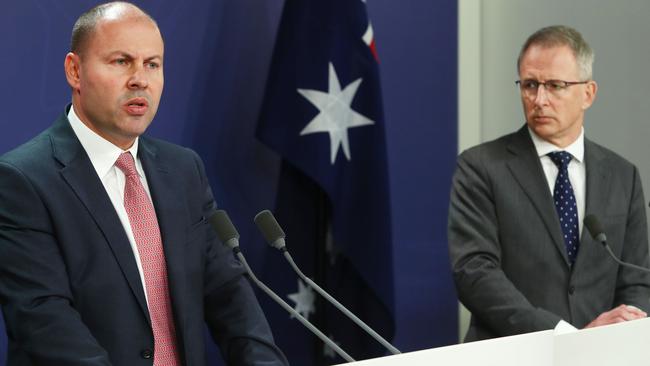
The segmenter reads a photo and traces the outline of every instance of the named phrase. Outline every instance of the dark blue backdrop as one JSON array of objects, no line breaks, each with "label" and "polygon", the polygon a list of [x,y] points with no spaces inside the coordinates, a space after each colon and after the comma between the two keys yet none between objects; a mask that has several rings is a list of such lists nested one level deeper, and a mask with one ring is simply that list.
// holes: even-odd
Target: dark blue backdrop
[{"label": "dark blue backdrop", "polygon": [[[395,345],[404,352],[454,343],[457,339],[457,303],[450,275],[446,245],[446,220],[449,188],[456,155],[457,127],[457,5],[456,0],[367,0],[374,27],[380,62],[387,136],[393,219],[396,321]],[[278,169],[278,157],[253,138],[283,1],[237,0],[196,0],[185,2],[169,0],[136,1],[157,19],[165,39],[165,89],[157,118],[148,133],[196,149],[204,159],[219,205],[227,210],[242,233],[243,244],[252,266],[260,268],[262,256],[259,237],[252,223],[252,216],[260,209],[273,207]],[[0,119],[0,153],[15,147],[48,126],[61,111],[70,98],[62,67],[72,24],[80,12],[94,6],[98,1],[68,0],[64,2],[29,0],[4,0],[0,20],[0,99],[3,113]],[[0,328],[0,364],[4,364],[6,345],[5,333]],[[281,337],[282,329],[275,329],[276,336]]]}]

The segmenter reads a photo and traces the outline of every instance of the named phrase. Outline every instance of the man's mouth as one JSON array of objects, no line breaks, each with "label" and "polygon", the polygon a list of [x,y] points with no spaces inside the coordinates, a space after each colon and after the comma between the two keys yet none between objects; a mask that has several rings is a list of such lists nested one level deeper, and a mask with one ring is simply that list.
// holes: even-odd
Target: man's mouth
[{"label": "man's mouth", "polygon": [[547,115],[534,115],[533,118],[533,120],[548,120],[552,119],[552,117]]},{"label": "man's mouth", "polygon": [[148,109],[148,102],[146,98],[134,98],[129,100],[125,104],[125,110],[129,115],[138,116],[144,115]]}]

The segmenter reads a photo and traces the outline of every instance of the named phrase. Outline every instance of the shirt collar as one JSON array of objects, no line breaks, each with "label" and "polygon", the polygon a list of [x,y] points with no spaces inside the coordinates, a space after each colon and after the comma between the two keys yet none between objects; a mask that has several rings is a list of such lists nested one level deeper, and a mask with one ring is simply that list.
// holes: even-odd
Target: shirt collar
[{"label": "shirt collar", "polygon": [[[97,134],[82,122],[76,114],[72,105],[67,116],[71,126],[76,135],[89,157],[98,175],[101,179],[105,176],[113,166],[118,157],[124,152],[130,152],[135,160],[137,156],[139,139],[140,138],[136,138],[132,146],[128,150],[123,150]],[[140,169],[136,169],[140,175],[142,178],[142,173]]]},{"label": "shirt collar", "polygon": [[584,159],[584,128],[581,128],[581,132],[577,139],[572,143],[564,149],[560,148],[553,144],[541,138],[532,130],[528,126],[528,130],[538,155],[540,157],[546,156],[548,153],[558,151],[565,151],[571,154],[574,159],[579,162],[582,163]]}]

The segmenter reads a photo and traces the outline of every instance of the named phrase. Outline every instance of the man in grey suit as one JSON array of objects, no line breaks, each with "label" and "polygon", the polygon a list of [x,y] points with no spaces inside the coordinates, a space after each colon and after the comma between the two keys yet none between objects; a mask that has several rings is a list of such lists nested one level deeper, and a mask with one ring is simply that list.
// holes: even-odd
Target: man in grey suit
[{"label": "man in grey suit", "polygon": [[522,48],[518,60],[519,84],[526,123],[519,131],[469,149],[460,155],[453,182],[449,218],[449,246],[454,278],[460,300],[473,313],[466,341],[551,329],[564,321],[578,328],[590,327],[643,318],[650,307],[650,275],[617,265],[583,227],[582,219],[590,213],[600,218],[613,252],[623,260],[647,267],[649,261],[644,197],[637,168],[615,153],[585,138],[583,125],[585,112],[595,100],[598,85],[592,79],[593,51],[576,30],[563,26],[554,26],[541,29],[529,37]]}]

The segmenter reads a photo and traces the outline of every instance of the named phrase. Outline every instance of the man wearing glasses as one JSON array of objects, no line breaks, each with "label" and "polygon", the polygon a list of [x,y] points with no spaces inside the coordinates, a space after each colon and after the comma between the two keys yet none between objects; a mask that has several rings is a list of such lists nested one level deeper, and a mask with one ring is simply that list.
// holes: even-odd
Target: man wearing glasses
[{"label": "man wearing glasses", "polygon": [[613,251],[624,261],[647,267],[649,263],[645,206],[639,173],[636,167],[618,155],[586,138],[583,127],[585,111],[593,104],[598,87],[592,77],[593,51],[577,30],[564,26],[553,26],[541,29],[530,36],[522,48],[517,62],[519,78],[516,82],[520,90],[526,124],[516,132],[467,150],[460,155],[453,182],[449,218],[449,246],[454,278],[460,300],[473,313],[466,340],[476,340],[550,329],[565,321],[577,328],[591,327],[643,318],[650,307],[650,275],[617,265],[583,227],[582,219],[589,214],[596,215],[601,221]]}]

